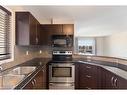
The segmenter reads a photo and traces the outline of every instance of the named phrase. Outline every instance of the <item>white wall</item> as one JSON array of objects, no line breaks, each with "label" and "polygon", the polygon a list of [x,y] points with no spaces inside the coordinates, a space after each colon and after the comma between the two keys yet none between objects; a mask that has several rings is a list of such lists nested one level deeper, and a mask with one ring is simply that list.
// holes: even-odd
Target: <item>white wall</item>
[{"label": "white wall", "polygon": [[117,57],[122,58],[127,58],[127,32],[118,32],[120,33],[116,33],[112,35],[105,38],[104,39],[104,55],[109,56]]},{"label": "white wall", "polygon": [[99,56],[103,55],[104,51],[104,37],[97,37],[96,40],[96,54]]}]

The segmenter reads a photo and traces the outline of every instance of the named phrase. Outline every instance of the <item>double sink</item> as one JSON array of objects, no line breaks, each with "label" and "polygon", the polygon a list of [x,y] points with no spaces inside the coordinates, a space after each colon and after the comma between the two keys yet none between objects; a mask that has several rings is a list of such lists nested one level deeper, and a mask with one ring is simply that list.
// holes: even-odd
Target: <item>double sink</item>
[{"label": "double sink", "polygon": [[21,66],[17,67],[13,69],[0,73],[0,89],[12,89],[16,87],[25,77],[26,76],[35,70],[37,68],[34,66]]}]

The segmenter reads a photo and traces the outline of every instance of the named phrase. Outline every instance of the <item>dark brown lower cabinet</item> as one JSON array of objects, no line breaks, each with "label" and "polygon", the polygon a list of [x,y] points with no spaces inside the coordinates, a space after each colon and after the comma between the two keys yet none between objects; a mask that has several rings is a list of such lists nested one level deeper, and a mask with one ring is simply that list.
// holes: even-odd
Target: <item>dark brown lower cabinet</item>
[{"label": "dark brown lower cabinet", "polygon": [[115,85],[118,85],[118,89],[127,89],[127,80],[118,76],[116,82],[118,83]]},{"label": "dark brown lower cabinet", "polygon": [[22,89],[47,89],[47,85],[46,76],[46,67],[44,67],[38,72],[37,72],[30,82]]},{"label": "dark brown lower cabinet", "polygon": [[78,62],[80,63],[76,63],[75,76],[75,88],[78,89],[127,89],[127,80],[105,69],[99,66],[88,64],[82,63]]},{"label": "dark brown lower cabinet", "polygon": [[42,89],[43,85],[43,71],[39,71],[34,77],[24,88],[25,89]]},{"label": "dark brown lower cabinet", "polygon": [[109,71],[103,68],[101,68],[102,74],[102,89],[127,89],[127,80]]},{"label": "dark brown lower cabinet", "polygon": [[78,70],[79,74],[79,80],[78,78],[79,82],[78,89],[96,89],[100,88],[100,71],[98,67],[99,66],[96,66],[88,64],[79,63],[79,72]]},{"label": "dark brown lower cabinet", "polygon": [[103,86],[102,85],[103,89],[118,89],[117,80],[117,76],[111,72],[107,70],[103,69],[102,70],[103,73],[102,74],[103,79],[102,80],[102,84]]}]

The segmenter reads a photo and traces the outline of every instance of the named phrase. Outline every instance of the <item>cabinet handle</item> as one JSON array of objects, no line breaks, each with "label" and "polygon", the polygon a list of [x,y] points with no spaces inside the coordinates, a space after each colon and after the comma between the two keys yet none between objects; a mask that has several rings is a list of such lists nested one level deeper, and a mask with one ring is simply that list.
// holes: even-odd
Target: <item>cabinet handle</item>
[{"label": "cabinet handle", "polygon": [[53,83],[49,83],[50,86],[53,86],[55,84]]},{"label": "cabinet handle", "polygon": [[36,79],[33,80],[36,85]]},{"label": "cabinet handle", "polygon": [[87,78],[91,78],[91,76],[87,75],[86,76]]},{"label": "cabinet handle", "polygon": [[117,77],[114,81],[114,85],[117,89]]},{"label": "cabinet handle", "polygon": [[44,69],[41,71],[44,72]]},{"label": "cabinet handle", "polygon": [[89,89],[90,89],[92,88],[86,87],[84,88]]},{"label": "cabinet handle", "polygon": [[90,69],[91,67],[90,66],[86,66],[86,68]]},{"label": "cabinet handle", "polygon": [[114,82],[113,84],[114,77],[112,77],[111,80],[111,85],[114,86]]},{"label": "cabinet handle", "polygon": [[36,44],[38,44],[38,38],[36,38]]},{"label": "cabinet handle", "polygon": [[33,80],[32,83],[33,87],[35,85]]}]

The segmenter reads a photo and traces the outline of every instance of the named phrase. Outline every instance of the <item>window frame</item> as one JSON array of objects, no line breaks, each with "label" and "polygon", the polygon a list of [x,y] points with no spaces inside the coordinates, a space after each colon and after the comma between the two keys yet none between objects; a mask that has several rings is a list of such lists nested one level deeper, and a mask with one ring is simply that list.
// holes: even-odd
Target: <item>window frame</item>
[{"label": "window frame", "polygon": [[14,14],[11,13],[13,13],[12,10],[9,10],[11,9],[6,6],[1,5],[3,6],[1,6],[0,4],[0,8],[4,11],[9,15],[10,15],[10,36],[9,34],[10,38],[10,50],[11,50],[10,54],[10,58],[4,60],[0,60],[0,65],[13,61],[14,61],[14,41],[15,40],[14,37],[15,39],[14,34],[12,31],[15,31],[14,23],[13,23],[15,19],[14,18]]},{"label": "window frame", "polygon": [[[96,44],[97,44],[96,41],[96,37],[75,37],[75,43],[74,47],[75,45],[74,49],[75,53],[79,55],[96,55],[97,51],[96,47],[97,49]],[[84,54],[80,54],[79,52],[78,45],[78,40],[80,39],[94,39],[94,45],[95,43],[94,48],[94,53],[92,54],[86,54],[88,53]]]}]

